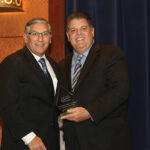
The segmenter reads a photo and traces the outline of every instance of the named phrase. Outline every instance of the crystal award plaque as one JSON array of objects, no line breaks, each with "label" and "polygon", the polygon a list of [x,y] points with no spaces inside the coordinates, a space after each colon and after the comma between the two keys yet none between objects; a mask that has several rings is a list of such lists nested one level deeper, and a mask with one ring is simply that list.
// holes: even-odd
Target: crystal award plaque
[{"label": "crystal award plaque", "polygon": [[59,112],[60,116],[68,114],[67,111],[67,109],[75,107],[77,107],[77,101],[74,97],[73,94],[66,89],[64,87],[60,86],[58,96],[56,100],[56,105]]}]

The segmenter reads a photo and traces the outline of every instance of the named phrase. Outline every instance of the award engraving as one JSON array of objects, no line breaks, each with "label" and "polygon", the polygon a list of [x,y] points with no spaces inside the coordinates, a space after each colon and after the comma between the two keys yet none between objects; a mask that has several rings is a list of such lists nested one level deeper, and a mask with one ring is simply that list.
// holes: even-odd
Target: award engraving
[{"label": "award engraving", "polygon": [[67,109],[75,107],[77,107],[77,101],[74,97],[73,94],[63,87],[61,86],[59,90],[58,96],[56,101],[56,105],[59,112],[60,116],[68,114],[67,111]]}]

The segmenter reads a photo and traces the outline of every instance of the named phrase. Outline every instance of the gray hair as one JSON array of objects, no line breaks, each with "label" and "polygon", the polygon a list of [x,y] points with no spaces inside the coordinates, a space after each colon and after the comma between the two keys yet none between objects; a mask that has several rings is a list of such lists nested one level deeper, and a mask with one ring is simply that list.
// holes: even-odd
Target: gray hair
[{"label": "gray hair", "polygon": [[49,30],[51,37],[52,35],[51,26],[46,19],[42,18],[34,18],[27,22],[26,26],[25,24],[25,28],[24,32],[27,36],[29,34],[31,25],[34,24],[43,23],[48,25]]}]

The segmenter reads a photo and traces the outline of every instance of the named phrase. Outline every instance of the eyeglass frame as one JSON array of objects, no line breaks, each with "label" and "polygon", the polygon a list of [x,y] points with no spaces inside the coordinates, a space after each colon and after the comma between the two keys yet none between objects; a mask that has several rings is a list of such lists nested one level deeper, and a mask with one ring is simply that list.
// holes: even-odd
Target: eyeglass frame
[{"label": "eyeglass frame", "polygon": [[[47,38],[50,34],[51,36],[51,32],[46,31],[39,33],[41,32],[32,31],[34,32],[29,32],[28,35],[30,35],[35,38],[37,38],[41,35],[43,38]],[[35,32],[35,36],[34,34]]]}]

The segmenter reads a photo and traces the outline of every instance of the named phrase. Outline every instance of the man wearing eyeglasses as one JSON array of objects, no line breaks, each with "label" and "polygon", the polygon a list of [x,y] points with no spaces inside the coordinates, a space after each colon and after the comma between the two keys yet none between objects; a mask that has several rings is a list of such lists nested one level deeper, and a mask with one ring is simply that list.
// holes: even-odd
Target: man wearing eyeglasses
[{"label": "man wearing eyeglasses", "polygon": [[45,53],[48,47],[51,42],[52,33],[50,24],[44,19],[40,18],[34,18],[27,23],[25,27],[25,32],[24,36],[25,46],[24,48],[7,57],[2,61],[0,71],[0,112],[2,117],[4,121],[2,137],[2,150],[59,150],[59,133],[55,108],[54,104],[58,83],[58,72],[56,64],[52,59],[48,57]]}]

